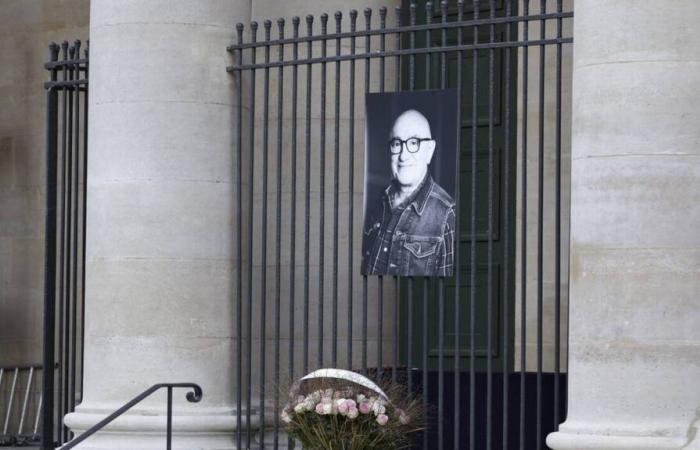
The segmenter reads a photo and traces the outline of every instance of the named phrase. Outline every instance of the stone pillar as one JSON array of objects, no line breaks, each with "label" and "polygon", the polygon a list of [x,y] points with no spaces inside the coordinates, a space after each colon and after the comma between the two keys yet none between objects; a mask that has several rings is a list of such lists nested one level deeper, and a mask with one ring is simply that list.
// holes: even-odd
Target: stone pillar
[{"label": "stone pillar", "polygon": [[576,0],[575,11],[572,176],[570,348],[569,411],[567,421],[546,440],[552,449],[700,449],[700,310],[698,306],[700,254],[700,64],[700,4],[695,0],[664,2],[652,0]]},{"label": "stone pillar", "polygon": [[[185,390],[175,390],[173,448],[234,449],[235,304],[234,293],[236,275],[234,226],[235,118],[234,79],[224,69],[232,62],[225,47],[236,39],[235,22],[250,20],[250,0],[127,0],[92,0],[91,5],[90,35],[91,39],[87,259],[84,397],[76,412],[65,417],[67,425],[78,434],[150,386],[162,382],[196,382],[204,389],[204,399],[196,405],[185,401]],[[161,449],[165,444],[165,391],[146,400],[103,432],[88,439],[80,449]]]}]

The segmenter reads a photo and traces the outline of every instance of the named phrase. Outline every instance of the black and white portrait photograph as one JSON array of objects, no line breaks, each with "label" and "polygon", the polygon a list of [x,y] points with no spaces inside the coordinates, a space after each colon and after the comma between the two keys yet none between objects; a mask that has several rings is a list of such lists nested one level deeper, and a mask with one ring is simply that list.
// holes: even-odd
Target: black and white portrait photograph
[{"label": "black and white portrait photograph", "polygon": [[455,198],[455,166],[458,153],[456,146],[458,127],[458,97],[455,90],[429,90],[423,91],[366,94],[366,101],[364,218],[362,248],[362,273],[366,275],[429,276],[453,276],[456,207]]}]

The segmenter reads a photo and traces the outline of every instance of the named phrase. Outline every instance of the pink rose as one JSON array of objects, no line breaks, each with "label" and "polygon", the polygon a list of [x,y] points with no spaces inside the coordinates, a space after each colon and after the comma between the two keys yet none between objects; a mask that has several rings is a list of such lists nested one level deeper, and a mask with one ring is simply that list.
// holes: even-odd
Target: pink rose
[{"label": "pink rose", "polygon": [[385,414],[379,414],[376,420],[379,425],[383,426],[387,424],[388,420],[388,416]]},{"label": "pink rose", "polygon": [[324,415],[324,407],[323,403],[318,403],[315,408],[315,412],[322,415],[323,413]]},{"label": "pink rose", "polygon": [[360,402],[358,410],[359,408],[360,413],[364,414],[368,414],[371,412],[371,408],[369,404],[369,403],[364,402]]}]

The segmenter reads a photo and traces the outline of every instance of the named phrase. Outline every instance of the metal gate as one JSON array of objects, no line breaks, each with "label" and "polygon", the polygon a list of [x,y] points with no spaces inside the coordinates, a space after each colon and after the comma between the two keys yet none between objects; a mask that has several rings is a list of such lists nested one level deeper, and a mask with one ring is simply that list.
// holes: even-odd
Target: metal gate
[{"label": "metal gate", "polygon": [[[569,34],[573,12],[565,12],[562,1],[521,2],[487,1],[405,4],[394,11],[365,9],[359,25],[357,12],[292,20],[290,38],[283,19],[263,22],[259,41],[257,23],[237,26],[238,41],[230,47],[235,92],[239,100],[233,126],[237,129],[236,235],[237,275],[236,281],[237,369],[235,379],[237,448],[277,448],[288,444],[279,421],[282,387],[313,369],[332,366],[357,370],[375,378],[403,382],[432,410],[430,426],[416,445],[424,449],[545,448],[544,438],[565,419],[565,340],[567,285],[562,221],[567,222],[563,156],[563,57],[573,40]],[[434,279],[361,276],[359,265],[361,223],[364,93],[442,88],[453,86],[459,91],[461,128],[458,143],[461,154],[456,166],[459,241],[455,277]]]},{"label": "metal gate", "polygon": [[46,138],[46,184],[44,322],[44,355],[43,368],[55,366],[55,370],[43,370],[41,439],[43,448],[53,448],[68,441],[72,434],[63,423],[64,416],[74,410],[81,397],[84,323],[85,247],[87,153],[88,45],[81,51],[81,42],[77,40],[73,43],[50,44],[50,61],[45,64],[51,79],[45,83],[47,97]]}]

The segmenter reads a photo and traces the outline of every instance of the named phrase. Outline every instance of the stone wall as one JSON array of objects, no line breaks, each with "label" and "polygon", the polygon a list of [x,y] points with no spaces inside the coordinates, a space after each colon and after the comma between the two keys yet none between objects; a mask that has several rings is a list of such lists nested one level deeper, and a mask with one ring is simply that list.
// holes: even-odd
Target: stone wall
[{"label": "stone wall", "polygon": [[89,19],[89,0],[69,0],[58,2],[47,0],[3,0],[0,5],[0,99],[0,209],[0,366],[27,364],[41,362],[42,346],[45,179],[45,93],[42,83],[47,80],[47,72],[43,66],[49,57],[48,44],[65,40],[86,39]]}]

